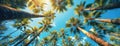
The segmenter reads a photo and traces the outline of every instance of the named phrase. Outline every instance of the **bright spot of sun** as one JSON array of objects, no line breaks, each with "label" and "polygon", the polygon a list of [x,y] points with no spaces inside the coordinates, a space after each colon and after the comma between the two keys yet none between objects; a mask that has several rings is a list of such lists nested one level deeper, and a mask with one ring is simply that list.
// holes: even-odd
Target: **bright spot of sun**
[{"label": "bright spot of sun", "polygon": [[[31,10],[33,10],[35,8],[41,9],[42,8],[44,12],[49,11],[52,9],[51,3],[50,0],[29,0],[26,5],[29,7],[25,9],[28,10],[26,11],[33,13]],[[35,6],[37,7],[34,7]],[[41,13],[41,12],[40,11],[40,13]]]},{"label": "bright spot of sun", "polygon": [[45,3],[44,10],[44,11],[48,11],[52,9],[51,3],[50,0],[44,0],[43,2]]}]

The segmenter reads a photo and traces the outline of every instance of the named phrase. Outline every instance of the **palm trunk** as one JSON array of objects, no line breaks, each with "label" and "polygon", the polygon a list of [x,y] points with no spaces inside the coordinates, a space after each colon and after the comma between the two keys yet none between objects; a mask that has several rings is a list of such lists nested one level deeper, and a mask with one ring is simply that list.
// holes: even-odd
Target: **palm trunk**
[{"label": "palm trunk", "polygon": [[38,36],[39,36],[39,34],[47,27],[45,26],[41,28],[40,28],[38,32],[38,34],[37,34],[26,44],[24,45],[27,46]]},{"label": "palm trunk", "polygon": [[21,34],[15,38],[14,38],[13,42],[10,42],[10,44],[13,44],[17,42],[15,41],[19,41],[26,33],[22,33],[24,34]]},{"label": "palm trunk", "polygon": [[102,22],[104,22],[111,23],[111,19],[94,19]]},{"label": "palm trunk", "polygon": [[99,44],[103,46],[110,46],[112,45],[106,42],[100,38],[99,38],[92,34],[79,27],[77,27],[77,28],[90,38]]},{"label": "palm trunk", "polygon": [[2,37],[0,41],[5,39],[17,31],[18,30],[11,32],[11,33],[6,36],[4,36],[3,39]]},{"label": "palm trunk", "polygon": [[24,42],[22,41],[26,39],[32,34],[36,32],[31,32],[33,33],[29,34],[18,42],[13,46],[16,46],[21,43]]},{"label": "palm trunk", "polygon": [[112,19],[114,20],[110,19],[99,19],[95,18],[97,19],[93,18],[89,18],[89,20],[96,20],[101,22],[105,22],[109,23],[118,24],[119,26],[120,22],[120,19]]},{"label": "palm trunk", "polygon": [[[30,34],[28,35],[15,44],[14,46],[16,46],[26,39],[30,36]],[[33,31],[31,34],[34,33]]]},{"label": "palm trunk", "polygon": [[43,15],[40,15],[28,13],[23,11],[17,10],[7,6],[1,5],[0,6],[0,21],[7,20],[16,19],[27,18],[31,18],[44,17]]},{"label": "palm trunk", "polygon": [[116,3],[110,4],[107,5],[94,8],[89,8],[83,10],[109,10],[117,8],[120,8],[120,2]]}]

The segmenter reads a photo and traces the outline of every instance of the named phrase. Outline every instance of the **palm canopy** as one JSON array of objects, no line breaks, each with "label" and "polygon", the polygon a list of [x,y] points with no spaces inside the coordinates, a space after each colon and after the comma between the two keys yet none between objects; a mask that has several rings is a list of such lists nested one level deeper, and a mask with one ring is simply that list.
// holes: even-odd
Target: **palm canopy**
[{"label": "palm canopy", "polygon": [[27,7],[35,13],[38,13],[44,11],[44,9],[43,9],[45,5],[48,5],[42,1],[44,0],[29,0],[27,3]]},{"label": "palm canopy", "polygon": [[[94,0],[96,1],[92,4],[88,5],[90,7],[88,7],[84,10],[109,10],[113,9],[120,8],[118,4],[120,3],[120,1],[118,0],[113,0],[115,1],[109,0]],[[93,6],[94,6],[94,7],[93,8]]]},{"label": "palm canopy", "polygon": [[[92,10],[88,8],[96,8],[106,6],[111,3],[114,4],[113,0],[95,0],[94,2],[90,3],[87,2],[87,0],[82,1],[81,0],[53,0],[47,1],[45,2],[49,2],[48,3],[44,3],[45,1],[41,0],[29,0],[25,1],[21,0],[10,0],[12,1],[6,0],[1,0],[0,3],[1,8],[2,6],[5,7],[0,10],[0,14],[2,14],[3,16],[0,15],[0,20],[10,20],[7,18],[11,18],[11,14],[14,15],[12,19],[10,19],[14,21],[13,22],[12,27],[9,28],[5,30],[0,30],[0,40],[0,45],[3,44],[1,45],[20,46],[56,46],[61,46],[59,45],[66,46],[100,46],[98,45],[105,46],[119,45],[119,32],[120,28],[116,25],[113,24],[100,21],[96,21],[96,20],[100,20],[107,21],[103,19],[99,19],[104,12],[105,14],[105,10]],[[28,12],[19,11],[20,8],[25,8],[25,11],[33,10],[31,12],[35,14],[27,13]],[[63,15],[68,15],[66,16],[58,16],[56,15],[60,14],[55,11],[62,12]],[[49,6],[50,2],[53,9],[49,10],[50,7]],[[48,6],[47,11],[44,11],[44,9],[46,9],[45,5]],[[44,17],[42,18],[37,18],[39,14],[41,14],[41,17]],[[80,16],[72,16],[76,13],[76,14]],[[2,29],[5,27],[0,25],[1,28],[0,29]],[[81,1],[78,5],[77,2],[77,1]],[[7,15],[9,15],[9,17],[3,17]],[[23,4],[18,4],[21,2]],[[64,19],[60,17],[65,17]],[[8,24],[7,27],[9,27],[9,24],[7,23]],[[73,6],[70,9],[69,7]],[[75,9],[75,13],[73,12]],[[62,20],[66,20],[65,22]],[[114,1],[117,2],[117,0]],[[111,21],[110,19],[109,23]],[[15,3],[10,3],[13,2]],[[72,4],[74,3],[75,5]],[[108,13],[111,14],[113,13]],[[113,21],[116,22],[118,21]],[[112,5],[111,7],[113,7]],[[70,11],[69,13],[69,9]],[[4,10],[4,14],[3,13]],[[8,12],[9,10],[9,14]],[[66,25],[65,24],[66,21]],[[66,28],[64,27],[66,26]],[[14,8],[16,9],[13,9]],[[86,9],[87,8],[89,9]],[[8,10],[5,10],[6,9]],[[15,12],[12,12],[13,11]],[[16,20],[13,20],[14,19]],[[9,34],[6,34],[7,33]],[[16,36],[13,36],[14,35]]]},{"label": "palm canopy", "polygon": [[[77,28],[75,29],[78,33],[79,31],[77,30],[79,30],[83,33],[87,35],[89,37],[100,45],[109,46],[110,46],[112,45],[106,42],[100,38],[88,32],[81,28],[80,28],[82,25],[81,26],[79,20],[75,18],[71,18],[68,22],[69,22],[73,25],[71,26],[75,26]],[[66,24],[67,26],[68,24],[69,23]],[[70,25],[71,24],[69,24],[69,25]],[[79,26],[80,26],[80,27],[79,28]],[[96,39],[97,39],[97,40],[96,41]],[[101,42],[102,42],[102,43],[101,44]]]},{"label": "palm canopy", "polygon": [[51,4],[53,8],[54,9],[59,12],[62,12],[67,10],[67,7],[65,6],[69,6],[73,5],[73,0],[50,0]]}]

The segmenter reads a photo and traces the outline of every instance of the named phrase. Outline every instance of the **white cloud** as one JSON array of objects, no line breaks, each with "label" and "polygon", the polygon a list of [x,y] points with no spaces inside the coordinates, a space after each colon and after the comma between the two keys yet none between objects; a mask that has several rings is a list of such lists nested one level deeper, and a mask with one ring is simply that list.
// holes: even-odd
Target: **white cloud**
[{"label": "white cloud", "polygon": [[51,26],[56,27],[56,25],[54,21],[51,25],[50,23]]}]

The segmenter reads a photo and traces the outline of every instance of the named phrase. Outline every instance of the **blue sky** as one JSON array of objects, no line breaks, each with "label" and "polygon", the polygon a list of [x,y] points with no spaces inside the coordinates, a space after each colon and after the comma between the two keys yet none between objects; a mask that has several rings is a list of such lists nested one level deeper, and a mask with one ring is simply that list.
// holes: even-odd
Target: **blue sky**
[{"label": "blue sky", "polygon": [[[52,29],[50,29],[52,31],[52,30],[57,30],[57,31],[60,31],[61,28],[65,28],[65,30],[69,31],[71,29],[65,28],[65,25],[68,19],[69,20],[71,17],[76,17],[76,15],[74,14],[74,9],[76,7],[77,4],[80,4],[80,2],[81,0],[74,0],[74,6],[73,6],[67,9],[67,11],[60,13],[56,12],[56,14],[55,14],[56,18],[54,19],[54,21],[53,21],[54,25]],[[113,10],[109,10],[107,12],[101,15],[101,17],[100,18],[111,18],[111,19],[120,18],[120,9],[113,9]],[[17,30],[11,26],[13,23],[12,21],[9,22],[8,23],[6,23],[6,25],[8,29],[7,33],[5,35],[9,34],[11,32]],[[85,39],[87,39],[88,42],[90,42],[92,44],[92,46],[97,46],[97,44],[94,41],[84,35],[83,33],[82,35]],[[30,25],[32,26],[37,26],[38,23],[35,23],[41,20],[42,18],[33,18],[33,22]],[[41,39],[49,35],[49,32],[43,32],[40,34],[40,39]],[[12,35],[14,37],[14,36],[18,36],[18,34],[20,34],[20,31],[16,32],[15,34]],[[87,3],[91,3],[91,2],[94,2],[94,0],[86,0],[87,1]],[[26,12],[32,12],[32,11],[30,11],[29,9],[26,9],[22,11],[26,11]],[[84,29],[89,30],[91,27],[88,27]],[[80,34],[81,35],[81,34]],[[84,36],[85,36],[85,37]],[[107,40],[106,41],[107,41]]]}]

